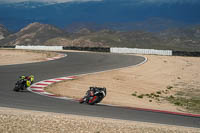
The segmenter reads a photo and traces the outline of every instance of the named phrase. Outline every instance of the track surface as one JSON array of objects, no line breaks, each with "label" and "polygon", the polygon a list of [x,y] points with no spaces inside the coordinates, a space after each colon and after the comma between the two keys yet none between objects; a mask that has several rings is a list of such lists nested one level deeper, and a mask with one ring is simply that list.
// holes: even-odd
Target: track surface
[{"label": "track surface", "polygon": [[0,66],[0,104],[1,107],[7,107],[23,109],[27,109],[41,111],[53,112],[70,114],[90,116],[111,118],[118,119],[139,121],[165,124],[185,126],[192,127],[196,127],[200,128],[200,117],[195,117],[176,115],[164,113],[159,113],[148,111],[142,111],[130,109],[116,107],[112,107],[100,105],[92,106],[77,103],[72,101],[68,101],[64,100],[51,98],[42,96],[28,92],[21,92],[17,93],[12,91],[14,84],[20,75],[26,75],[31,74],[35,75],[36,82],[39,81],[52,78],[68,76],[88,73],[102,71],[117,68],[125,67],[138,64],[145,60],[143,57],[130,56],[126,55],[111,54],[91,53],[66,53],[69,55],[67,57],[57,60],[39,63],[33,63],[20,65],[16,65]]}]

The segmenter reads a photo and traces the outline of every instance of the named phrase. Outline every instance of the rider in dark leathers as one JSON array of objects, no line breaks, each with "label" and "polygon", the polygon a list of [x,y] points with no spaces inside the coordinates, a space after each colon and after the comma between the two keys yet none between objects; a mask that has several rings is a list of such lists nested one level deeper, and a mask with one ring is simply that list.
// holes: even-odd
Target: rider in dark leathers
[{"label": "rider in dark leathers", "polygon": [[95,91],[96,93],[96,88],[94,87],[90,87],[90,89],[86,92],[85,99],[86,97],[86,102],[89,102],[89,100],[93,99],[94,95]]}]

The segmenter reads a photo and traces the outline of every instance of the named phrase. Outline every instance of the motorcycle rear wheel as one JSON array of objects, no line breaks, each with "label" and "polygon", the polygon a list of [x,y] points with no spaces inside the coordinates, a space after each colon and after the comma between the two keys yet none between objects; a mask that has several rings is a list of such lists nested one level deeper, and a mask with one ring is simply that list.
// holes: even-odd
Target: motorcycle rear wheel
[{"label": "motorcycle rear wheel", "polygon": [[20,90],[19,88],[15,87],[13,90],[17,92],[21,91]]},{"label": "motorcycle rear wheel", "polygon": [[79,100],[79,102],[80,104],[84,103],[84,99],[83,98]]}]

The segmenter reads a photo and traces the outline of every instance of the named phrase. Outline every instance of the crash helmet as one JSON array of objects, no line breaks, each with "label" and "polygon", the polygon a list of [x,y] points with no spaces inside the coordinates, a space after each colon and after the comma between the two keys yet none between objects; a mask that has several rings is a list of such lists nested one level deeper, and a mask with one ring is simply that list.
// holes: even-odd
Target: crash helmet
[{"label": "crash helmet", "polygon": [[31,81],[32,83],[34,80],[34,76],[32,75],[29,76]]},{"label": "crash helmet", "polygon": [[34,79],[34,75],[30,75],[29,77]]},{"label": "crash helmet", "polygon": [[23,76],[20,76],[20,79],[25,79],[27,77]]},{"label": "crash helmet", "polygon": [[94,87],[90,87],[90,91],[94,91]]}]

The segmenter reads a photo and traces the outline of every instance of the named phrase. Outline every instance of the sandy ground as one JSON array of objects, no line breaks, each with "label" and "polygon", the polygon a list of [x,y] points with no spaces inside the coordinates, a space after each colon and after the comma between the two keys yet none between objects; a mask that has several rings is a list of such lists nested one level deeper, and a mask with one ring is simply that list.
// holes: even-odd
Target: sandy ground
[{"label": "sandy ground", "polygon": [[1,49],[0,50],[0,65],[4,65],[17,64],[22,64],[26,63],[37,62],[44,61],[46,58],[55,57],[57,54],[53,52],[38,51],[18,50]]},{"label": "sandy ground", "polygon": [[[47,88],[47,91],[54,93],[58,95],[70,97],[75,98],[81,98],[85,93],[89,86],[95,86],[106,87],[108,92],[106,97],[102,102],[106,104],[110,104],[126,106],[144,108],[157,109],[170,111],[183,112],[187,112],[187,111],[170,103],[163,98],[159,98],[160,101],[154,99],[150,99],[146,97],[140,98],[131,95],[134,93],[138,94],[136,95],[155,93],[155,95],[157,91],[164,92],[168,94],[161,94],[161,97],[169,96],[174,94],[178,91],[187,91],[189,85],[196,89],[200,90],[199,85],[200,87],[200,74],[199,76],[200,70],[199,68],[200,64],[200,58],[191,57],[157,56],[151,55],[147,55],[148,62],[144,64],[139,66],[135,66],[118,70],[109,71],[96,74],[91,74],[78,77],[76,80],[70,80],[63,82],[57,83]],[[167,90],[168,86],[173,86],[172,90]]]},{"label": "sandy ground", "polygon": [[199,128],[191,128],[187,127],[175,126],[156,124],[147,123],[121,120],[117,120],[104,118],[90,117],[83,116],[67,115],[63,114],[51,113],[35,111],[22,110],[6,108],[0,108],[0,132],[3,133],[200,133]]}]

